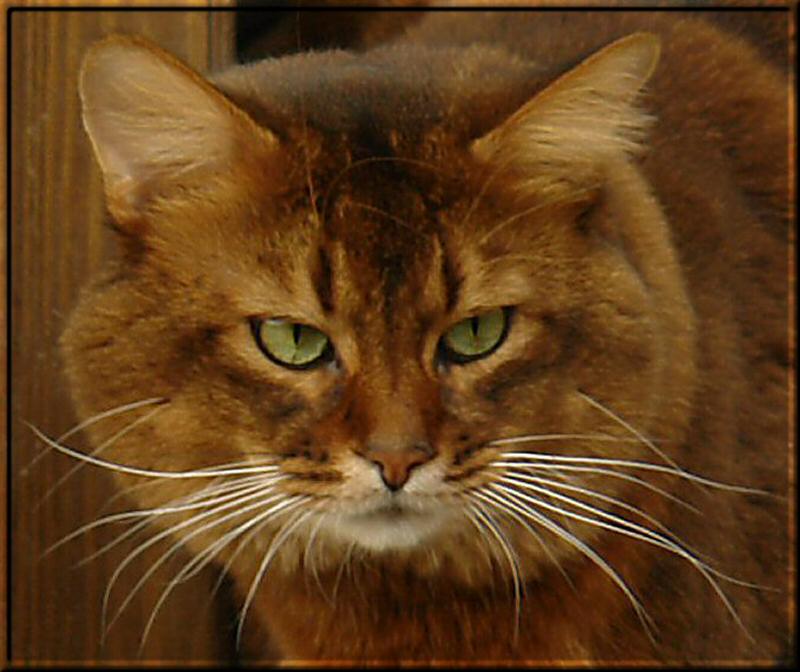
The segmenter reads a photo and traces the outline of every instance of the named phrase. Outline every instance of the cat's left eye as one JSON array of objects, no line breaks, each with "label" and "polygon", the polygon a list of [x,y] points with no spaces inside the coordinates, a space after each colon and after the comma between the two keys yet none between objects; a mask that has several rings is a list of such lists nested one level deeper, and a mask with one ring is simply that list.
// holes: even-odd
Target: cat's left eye
[{"label": "cat's left eye", "polygon": [[510,309],[504,308],[500,308],[462,320],[445,332],[440,342],[439,350],[441,358],[454,363],[467,363],[487,356],[496,350],[503,342],[508,332]]},{"label": "cat's left eye", "polygon": [[299,369],[308,369],[333,358],[333,349],[329,338],[322,332],[311,326],[279,319],[251,319],[251,325],[256,342],[264,354],[275,363],[288,368]]}]

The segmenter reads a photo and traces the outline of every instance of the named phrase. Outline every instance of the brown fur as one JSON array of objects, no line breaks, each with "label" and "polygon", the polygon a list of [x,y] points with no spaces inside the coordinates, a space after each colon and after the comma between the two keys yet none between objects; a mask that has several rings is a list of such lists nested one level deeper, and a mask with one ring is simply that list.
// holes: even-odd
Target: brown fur
[{"label": "brown fur", "polygon": [[[247,614],[251,657],[265,655],[267,638],[286,659],[369,661],[665,661],[776,660],[788,655],[791,636],[787,613],[788,245],[789,241],[787,80],[746,43],[697,18],[674,15],[553,13],[433,15],[395,44],[357,57],[340,51],[304,54],[232,69],[213,80],[225,98],[153,47],[121,38],[104,42],[87,57],[82,87],[87,125],[105,175],[111,213],[126,242],[125,253],[83,295],[62,342],[80,416],[147,397],[164,397],[169,402],[104,453],[113,462],[176,472],[272,454],[286,477],[280,491],[308,495],[325,508],[351,511],[380,495],[369,451],[377,444],[399,455],[423,443],[431,450],[407,481],[417,497],[404,516],[450,515],[431,537],[404,548],[350,548],[331,517],[312,534],[308,524],[282,545]],[[489,531],[480,535],[464,516],[458,490],[484,490],[503,470],[491,465],[503,449],[486,442],[516,435],[603,432],[627,440],[633,435],[577,394],[589,393],[650,438],[683,469],[723,482],[768,490],[763,496],[708,488],[655,471],[635,474],[701,509],[697,515],[652,490],[602,475],[579,481],[659,519],[722,572],[779,592],[720,583],[752,638],[746,637],[707,581],[684,559],[632,539],[551,514],[604,557],[639,597],[658,628],[651,642],[621,588],[579,550],[541,529],[550,553],[514,518],[493,512],[518,557],[524,588],[517,638],[509,562]],[[275,365],[257,349],[247,322],[251,316],[279,316],[321,328],[335,345],[339,366],[297,372]],[[466,365],[437,366],[437,342],[458,320],[502,306],[516,306],[507,339],[494,354]],[[582,440],[514,445],[512,449],[666,463],[643,443]],[[243,601],[264,554],[286,518],[258,534],[229,568]],[[140,508],[162,505],[201,486],[190,479],[141,490]],[[89,428],[94,445],[132,420],[130,413]],[[186,540],[199,553],[220,537],[214,530]],[[151,131],[175,116],[186,135]],[[125,157],[115,147],[130,129],[140,129]],[[181,86],[196,87],[197,103],[181,106]],[[162,526],[189,519],[186,513],[155,521]],[[126,61],[140,64],[126,76],[115,74]],[[127,105],[127,80],[141,82]],[[218,560],[231,559],[235,545],[227,545]],[[603,46],[644,30],[592,57]]]}]

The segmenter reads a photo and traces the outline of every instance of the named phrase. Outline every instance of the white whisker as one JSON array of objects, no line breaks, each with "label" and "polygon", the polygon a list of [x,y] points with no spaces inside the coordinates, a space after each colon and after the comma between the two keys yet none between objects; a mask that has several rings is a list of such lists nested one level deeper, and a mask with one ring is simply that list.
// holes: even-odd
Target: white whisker
[{"label": "white whisker", "polygon": [[[213,524],[217,524],[268,502],[267,494],[274,499],[283,496],[271,494],[272,486],[266,488],[236,499],[194,516],[158,533],[129,553],[116,569],[111,578],[104,594],[102,609],[102,619],[104,624],[111,591],[122,571],[139,555],[159,541],[189,526],[232,507],[238,507],[245,502],[258,498],[263,498],[259,501],[244,508],[238,508],[234,512],[214,521]],[[122,612],[142,582],[140,581],[119,609],[109,625],[103,628],[106,633],[116,619]],[[163,560],[170,555],[189,538],[194,535],[196,531],[190,535],[179,540],[162,559]],[[150,575],[161,562],[161,561],[149,569],[146,576]]]},{"label": "white whisker", "polygon": [[682,472],[681,467],[665,453],[657,447],[650,439],[646,437],[628,422],[595,399],[581,391],[576,393],[587,402],[626,429],[642,443],[676,470]]},{"label": "white whisker", "polygon": [[[517,556],[507,539],[498,526],[485,506],[473,499],[468,506],[474,516],[496,540],[510,566],[513,582],[515,611],[514,612],[514,641],[518,641],[521,612],[522,584],[519,563]],[[474,492],[469,494],[478,497],[478,493]]]},{"label": "white whisker", "polygon": [[556,488],[580,493],[629,511],[641,517],[663,531],[675,537],[665,525],[639,508],[629,504],[617,498],[609,496],[594,490],[587,488],[557,481],[550,479],[533,476],[525,473],[505,472],[514,479],[532,483],[537,483],[543,486],[550,486]]},{"label": "white whisker", "polygon": [[[79,562],[76,566],[81,566],[91,561],[109,550],[120,543],[125,539],[148,527],[151,523],[151,519],[145,519],[135,525],[124,533],[119,535],[113,540]],[[194,501],[208,495],[210,491],[218,493],[223,491],[227,491],[225,483],[221,485],[217,484],[200,490],[184,497],[178,498],[167,503],[166,505],[184,503]],[[227,488],[232,489],[239,487],[238,481],[243,480],[250,482],[251,479],[260,480],[264,482],[268,482],[268,478],[263,476],[258,476],[245,479],[236,479],[237,484],[227,484]]]},{"label": "white whisker", "polygon": [[[499,175],[501,171],[499,167],[495,167],[484,181],[480,189],[471,203],[467,211],[461,220],[460,227],[463,231],[465,229],[472,216],[477,209],[481,201],[487,192],[490,185]],[[481,239],[480,243],[482,243],[490,236],[491,232],[490,232]]]},{"label": "white whisker", "polygon": [[627,443],[639,443],[638,439],[633,439],[605,434],[532,434],[505,438],[489,441],[486,445],[495,446],[522,443],[557,440],[588,440],[602,442]]},{"label": "white whisker", "polygon": [[[537,511],[521,506],[515,492],[505,488],[499,492],[495,489],[503,487],[491,484],[485,493],[474,493],[478,496],[483,496],[494,501],[496,505],[510,507],[522,515],[541,525],[562,539],[568,542],[596,564],[620,589],[629,601],[637,614],[648,637],[652,640],[655,625],[639,600],[628,585],[621,577],[600,555],[584,542],[563,527]],[[508,492],[504,497],[503,491]]]},{"label": "white whisker", "polygon": [[134,485],[123,488],[117,488],[117,491],[104,502],[98,511],[98,516],[104,512],[112,508],[114,503],[122,499],[127,498],[132,499],[132,494],[146,489],[156,487],[163,487],[163,483],[156,480],[152,480],[145,482],[141,482]]},{"label": "white whisker", "polygon": [[[527,479],[519,480],[523,477],[513,475],[506,477],[500,477],[497,482],[504,482],[515,486],[518,495],[535,505],[540,505],[547,509],[560,512],[569,517],[573,517],[572,512],[547,503],[533,496],[529,501],[527,495],[519,492],[519,488],[545,495],[558,501],[564,502],[604,518],[638,531],[646,535],[653,541],[658,540],[658,545],[666,544],[665,548],[677,552],[676,549],[687,552],[682,546],[677,543],[678,537],[662,524],[635,507],[630,506],[613,498],[605,498],[644,517],[676,540],[675,542],[648,528],[577,499],[555,492],[545,487],[538,486]],[[578,514],[574,514],[574,519],[584,522],[591,522]],[[601,493],[592,493],[596,498],[603,499]],[[599,526],[606,527],[606,525],[597,520]],[[705,565],[707,569],[712,569]]]},{"label": "white whisker", "polygon": [[[750,588],[765,590],[775,590],[769,587],[737,579],[725,574],[699,559],[703,554],[694,549],[659,521],[638,508],[630,505],[617,499],[592,490],[574,486],[570,489],[578,490],[601,501],[606,501],[614,505],[637,514],[661,530],[667,537],[647,528],[642,527],[634,522],[614,515],[607,511],[592,506],[583,501],[568,497],[559,496],[549,491],[550,495],[601,516],[635,528],[665,543],[673,545],[688,555],[687,560],[699,562],[707,571],[730,583]],[[567,489],[566,485],[546,479],[535,479],[538,481]],[[525,478],[519,475],[513,475],[512,478]],[[527,483],[520,483],[520,487],[527,487]],[[672,546],[669,550],[675,550]],[[683,553],[677,553],[683,557]]]},{"label": "white whisker", "polygon": [[529,522],[517,515],[514,511],[506,509],[498,509],[505,515],[510,517],[526,530],[537,542],[549,559],[551,563],[555,566],[566,582],[574,592],[576,590],[574,584],[571,579],[567,574],[561,562],[555,555],[550,547],[546,543],[542,537]]},{"label": "white whisker", "polygon": [[[668,550],[690,562],[705,577],[725,606],[748,637],[750,635],[728,598],[710,574],[714,574],[735,583],[741,583],[719,572],[700,561],[679,545],[656,532],[628,520],[602,510],[570,497],[565,496],[528,484],[522,484],[535,492],[545,493],[549,496],[560,501],[565,501],[580,509],[587,510],[604,519],[614,521],[613,525],[597,518],[591,518],[548,503],[541,499],[521,492],[516,488],[508,488],[499,484],[495,486],[528,503],[554,512],[577,521],[612,531],[650,544]],[[503,482],[520,485],[512,479],[500,478]]]},{"label": "white whisker", "polygon": [[352,555],[356,545],[356,541],[352,541],[347,548],[336,575],[333,588],[333,600],[335,601],[337,596],[338,588],[342,575],[346,567],[350,571],[350,566]]},{"label": "white whisker", "polygon": [[[264,476],[256,476],[238,480],[247,482],[227,484],[227,487],[217,486],[224,494],[208,501],[195,501],[196,493],[190,498],[180,498],[177,502],[154,508],[128,511],[108,515],[78,528],[50,546],[43,552],[41,557],[45,557],[50,553],[76,537],[98,527],[127,520],[139,518],[149,518],[199,508],[205,508],[241,495],[243,491],[247,492],[263,488]],[[214,490],[214,495],[220,495],[220,490]],[[145,520],[143,524],[148,524],[151,520]],[[97,552],[92,558],[101,553]],[[79,564],[84,564],[84,560]]]},{"label": "white whisker", "polygon": [[741,486],[728,484],[706,478],[682,469],[675,469],[665,466],[641,461],[610,458],[574,456],[562,456],[544,453],[510,452],[501,454],[504,459],[523,460],[535,467],[537,462],[544,463],[556,463],[557,468],[562,469],[563,465],[576,464],[583,464],[625,467],[675,475],[690,481],[718,489],[749,494],[770,495],[767,491]]},{"label": "white whisker", "polygon": [[241,637],[246,616],[257,589],[272,560],[277,552],[293,531],[314,512],[308,510],[302,512],[286,524],[275,537],[266,552],[249,590],[243,606],[240,612],[236,635],[236,648],[239,649],[241,642]]},{"label": "white whisker", "polygon": [[[56,443],[61,443],[77,433],[83,429],[109,417],[113,417],[120,414],[143,407],[154,404],[161,404],[168,400],[163,397],[155,397],[112,408],[97,414],[83,421],[60,436],[56,439]],[[52,447],[48,445],[44,448],[19,472],[22,477],[27,476],[29,471],[46,455],[50,453]]]},{"label": "white whisker", "polygon": [[211,594],[212,597],[216,595],[235,560],[244,549],[257,534],[261,531],[268,521],[264,521],[263,525],[258,525],[254,528],[242,538],[224,566],[219,572],[219,576],[212,589]]},{"label": "white whisker", "polygon": [[330,606],[334,606],[334,603],[323,587],[319,576],[316,562],[311,554],[311,550],[320,528],[326,520],[325,515],[320,515],[316,524],[309,533],[303,555],[304,564],[308,566],[323,597]]},{"label": "white whisker", "polygon": [[[158,413],[163,410],[166,406],[159,406],[142,416],[136,419],[124,427],[98,446],[90,455],[94,457],[102,452],[138,426],[148,421]],[[73,466],[47,490],[37,503],[34,510],[36,510],[63,484],[86,464],[86,462],[80,462]],[[56,442],[60,444],[60,440]]]},{"label": "white whisker", "polygon": [[223,576],[227,574],[236,557],[252,538],[256,536],[267,522],[280,512],[285,513],[299,505],[310,500],[308,496],[287,496],[286,500],[269,511],[255,517],[226,533],[202,552],[198,554],[187,564],[186,571],[191,573],[184,574],[183,580],[189,579],[203,569],[223,548],[245,532],[252,528],[228,560],[222,571]]},{"label": "white whisker", "polygon": [[[255,531],[261,530],[263,526],[280,513],[286,513],[309,499],[300,497],[286,500],[270,508],[265,512],[261,513],[225,534],[208,548],[191,559],[183,568],[168,584],[159,597],[144,628],[140,641],[140,651],[143,649],[157,615],[169,595],[176,586],[194,576],[210,563],[217,554],[228,544],[248,529],[255,526]],[[211,526],[207,525],[201,531]]]},{"label": "white whisker", "polygon": [[143,469],[96,458],[76,450],[60,445],[31,425],[29,426],[40,439],[60,452],[92,464],[114,471],[142,476],[179,479],[186,478],[207,478],[215,476],[223,476],[250,473],[265,473],[279,469],[278,465],[268,464],[262,466],[226,469],[206,468],[178,472]]},{"label": "white whisker", "polygon": [[551,473],[566,472],[587,473],[591,475],[605,476],[631,482],[657,493],[692,512],[699,515],[701,511],[687,502],[663,489],[635,476],[626,473],[604,468],[568,465],[536,464],[526,464],[521,467],[519,462],[508,462],[498,461],[494,465],[518,470],[523,469],[534,473],[538,472]]}]

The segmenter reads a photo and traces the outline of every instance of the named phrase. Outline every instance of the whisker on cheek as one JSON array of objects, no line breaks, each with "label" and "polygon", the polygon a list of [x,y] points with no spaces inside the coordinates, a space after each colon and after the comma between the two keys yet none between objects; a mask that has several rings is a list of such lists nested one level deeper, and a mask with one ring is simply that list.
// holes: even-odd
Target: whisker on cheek
[{"label": "whisker on cheek", "polygon": [[649,449],[667,463],[675,470],[679,472],[683,471],[674,460],[668,456],[665,452],[659,449],[652,440],[647,437],[619,415],[597,400],[581,391],[576,394],[591,405],[613,420],[629,432],[638,440]]},{"label": "whisker on cheek", "polygon": [[[746,636],[751,636],[729,599],[721,589],[711,574],[734,583],[745,583],[731,578],[700,561],[679,544],[654,531],[630,521],[579,501],[573,498],[560,495],[547,489],[520,482],[512,478],[499,480],[509,484],[511,488],[498,483],[490,487],[501,491],[510,497],[536,507],[545,509],[574,520],[604,529],[663,548],[688,561],[703,575]],[[591,517],[568,510],[561,506],[554,506],[538,497],[527,494],[527,491],[547,495],[555,499],[569,504],[579,509],[593,513],[596,517]]]},{"label": "whisker on cheek", "polygon": [[469,520],[478,527],[485,529],[496,541],[510,567],[512,577],[514,594],[514,633],[513,642],[518,641],[519,632],[523,586],[518,556],[507,538],[494,520],[486,506],[477,500],[482,499],[478,493],[472,492],[470,498],[472,502],[468,506],[470,512]]},{"label": "whisker on cheek", "polygon": [[38,438],[60,452],[93,465],[105,468],[109,470],[133,475],[176,479],[205,478],[252,473],[265,473],[278,470],[277,466],[270,463],[259,466],[236,468],[228,468],[210,467],[181,471],[168,471],[144,469],[97,458],[57,443],[34,427],[30,426]]},{"label": "whisker on cheek", "polygon": [[[152,397],[135,402],[121,405],[96,414],[84,420],[55,439],[55,443],[61,443],[65,441],[82,430],[99,422],[104,419],[116,416],[134,410],[156,404],[163,404],[169,401],[163,397]],[[53,447],[49,445],[44,448],[24,467],[20,470],[19,475],[23,476],[27,476],[32,468],[45,456],[52,451]]]},{"label": "whisker on cheek", "polygon": [[[83,564],[108,550],[130,534],[134,533],[151,522],[156,517],[199,508],[206,508],[253,491],[262,490],[267,480],[262,476],[239,479],[235,482],[204,489],[199,492],[180,498],[162,506],[149,509],[143,509],[112,514],[96,520],[77,529],[49,547],[42,553],[43,558],[59,547],[78,536],[98,527],[131,519],[144,518],[140,525],[135,526],[123,537],[117,539],[80,563]],[[215,496],[208,500],[201,499],[210,495]],[[270,482],[277,482],[278,477],[274,477]]]},{"label": "whisker on cheek", "polygon": [[[190,539],[207,530],[229,520],[273,501],[281,499],[283,495],[270,494],[271,488],[267,487],[237,498],[233,501],[216,506],[210,510],[195,515],[156,534],[127,555],[114,572],[106,588],[102,605],[103,623],[107,612],[111,592],[117,580],[126,567],[137,557],[162,539],[172,537],[186,528],[212,516],[217,516],[220,512],[235,508],[233,512],[229,513],[186,535],[178,537],[178,541],[170,547],[169,551],[150,567],[144,577],[137,583],[104,631],[107,632],[113,623],[119,616],[138,590],[155,570]],[[254,499],[258,501],[242,506],[245,502],[250,502]]]},{"label": "whisker on cheek", "polygon": [[[304,565],[308,567],[323,597],[331,607],[335,604],[322,585],[318,571],[317,562],[312,553],[317,536],[321,527],[327,522],[327,516],[322,512],[318,517],[317,522],[309,533],[302,556]],[[321,550],[321,544],[317,543],[316,549]]]},{"label": "whisker on cheek", "polygon": [[[293,497],[288,497],[283,501],[271,507],[265,512],[259,514],[225,534],[203,551],[194,556],[178,573],[168,584],[157,601],[145,626],[140,642],[140,651],[142,650],[160,609],[174,588],[179,584],[190,579],[207,566],[222,549],[250,528],[254,528],[253,534],[257,533],[263,529],[269,522],[282,513],[287,513],[308,501],[308,499]],[[212,525],[208,525],[197,532],[206,531]],[[248,512],[249,507],[245,507],[240,513]],[[265,503],[271,504],[272,499]],[[147,575],[141,581],[146,581]],[[237,550],[241,550],[242,545]]]},{"label": "whisker on cheek", "polygon": [[564,433],[560,434],[530,434],[498,439],[487,442],[487,445],[495,446],[499,446],[520,443],[526,443],[543,441],[564,440],[588,440],[596,442],[629,443],[640,443],[639,439],[634,439],[614,436],[606,434],[575,434]]},{"label": "whisker on cheek", "polygon": [[[114,445],[120,439],[133,430],[138,426],[143,424],[151,419],[162,410],[165,406],[159,406],[128,424],[108,439],[102,443],[89,454],[94,457]],[[79,462],[69,470],[48,489],[36,504],[36,510],[61,486],[84,466],[87,462]],[[54,446],[50,445],[47,450],[52,450]],[[60,445],[62,439],[54,442]]]},{"label": "whisker on cheek", "polygon": [[[633,513],[666,533],[671,534],[666,526],[639,508],[631,505],[618,498],[608,496],[595,490],[568,483],[564,483],[550,479],[530,475],[524,471],[507,470],[505,473],[509,480],[524,486],[523,484],[539,484],[549,493],[554,494],[552,489],[561,490],[566,490],[586,495],[598,500]],[[497,481],[503,481],[508,479],[501,477]]]},{"label": "whisker on cheek", "polygon": [[243,629],[246,617],[256,591],[276,554],[281,547],[288,539],[293,531],[313,513],[313,511],[302,511],[289,520],[278,532],[267,550],[252,582],[239,615],[235,641],[237,650],[240,648]]},{"label": "whisker on cheek", "polygon": [[598,566],[621,590],[626,597],[638,616],[647,635],[653,641],[653,630],[656,625],[632,590],[617,572],[595,551],[587,544],[575,535],[543,514],[520,503],[517,497],[496,487],[490,486],[485,491],[474,493],[477,497],[505,511],[513,511],[546,529],[575,548]]},{"label": "whisker on cheek", "polygon": [[[512,463],[526,463],[533,466],[540,464],[551,464],[560,469],[573,464],[584,465],[616,466],[673,475],[692,482],[712,488],[745,494],[773,496],[770,492],[750,487],[728,484],[698,475],[680,468],[676,469],[643,461],[599,457],[565,456],[543,453],[508,452],[502,454],[504,459]],[[497,464],[505,467],[505,462]]]},{"label": "whisker on cheek", "polygon": [[[251,530],[243,536],[236,548],[220,571],[220,574],[214,588],[214,593],[218,590],[237,558],[252,540],[262,531],[264,527],[274,516],[271,514],[268,518],[249,521],[242,528],[237,536],[242,536],[242,533],[249,529]],[[287,500],[285,506],[275,510],[275,514],[282,512],[287,513],[291,510],[309,502],[314,499],[311,497],[291,495],[286,495]],[[235,538],[230,537],[229,542]]]},{"label": "whisker on cheek", "polygon": [[529,464],[517,461],[505,461],[501,460],[495,462],[495,466],[510,469],[520,470],[534,474],[547,474],[559,472],[585,474],[621,480],[635,484],[658,494],[691,512],[700,515],[701,511],[692,505],[669,492],[645,480],[629,474],[611,469],[585,466],[579,466],[560,464],[556,466],[551,463],[542,462],[538,463],[534,460]]}]

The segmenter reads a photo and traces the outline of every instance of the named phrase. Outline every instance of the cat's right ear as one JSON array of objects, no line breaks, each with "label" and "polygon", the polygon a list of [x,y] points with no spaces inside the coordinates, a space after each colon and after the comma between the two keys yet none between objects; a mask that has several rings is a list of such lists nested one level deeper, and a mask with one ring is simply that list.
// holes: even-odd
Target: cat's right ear
[{"label": "cat's right ear", "polygon": [[119,223],[138,218],[154,197],[177,185],[191,184],[193,180],[210,178],[231,169],[239,156],[275,153],[278,145],[277,139],[267,130],[259,126],[202,77],[169,53],[142,39],[126,36],[111,36],[94,45],[85,56],[80,74],[80,92],[84,123],[102,172],[109,210]]}]

